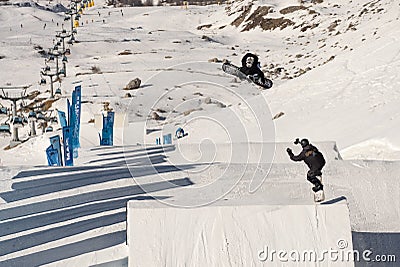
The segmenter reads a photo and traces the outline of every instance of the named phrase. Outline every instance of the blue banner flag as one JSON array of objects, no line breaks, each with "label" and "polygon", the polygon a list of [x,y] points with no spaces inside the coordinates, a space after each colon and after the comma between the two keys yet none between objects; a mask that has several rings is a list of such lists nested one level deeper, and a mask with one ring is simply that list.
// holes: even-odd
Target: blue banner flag
[{"label": "blue banner flag", "polygon": [[62,111],[58,110],[57,110],[59,118],[60,124],[62,128],[68,126],[66,115],[66,113]]},{"label": "blue banner flag", "polygon": [[70,125],[72,132],[72,142],[74,150],[73,149],[73,154],[74,158],[78,158],[78,149],[80,146],[79,138],[80,128],[81,106],[81,86],[76,86],[75,89],[72,94],[72,99],[71,112],[70,110],[71,116]]},{"label": "blue banner flag", "polygon": [[[74,105],[75,93],[76,95],[75,90],[72,93],[72,100],[69,106],[69,125],[71,132],[71,141],[73,145],[74,143],[74,137],[73,135],[75,127],[76,122],[74,109]],[[74,154],[74,151],[73,152]]]},{"label": "blue banner flag", "polygon": [[73,166],[73,151],[72,136],[72,132],[70,128],[71,127],[64,127],[62,131],[63,131],[63,138],[64,154],[64,158],[65,166]]},{"label": "blue banner flag", "polygon": [[107,127],[109,128],[110,134],[110,144],[112,147],[113,143],[113,129],[114,125],[115,113],[113,112],[108,112],[107,115]]},{"label": "blue banner flag", "polygon": [[164,146],[166,144],[172,144],[172,134],[166,134],[168,135],[163,135],[163,142]]},{"label": "blue banner flag", "polygon": [[102,137],[100,140],[100,145],[104,145],[111,146],[113,145],[113,134],[114,116],[114,112],[108,112],[106,117],[103,114],[103,120]]},{"label": "blue banner flag", "polygon": [[61,136],[58,135],[50,137],[50,143],[53,149],[57,150],[58,158],[58,165],[56,166],[62,166],[63,164],[62,157],[61,142],[60,137]]},{"label": "blue banner flag", "polygon": [[103,128],[102,131],[102,136],[103,136],[100,140],[100,145],[103,146],[112,146],[112,139],[110,139],[111,133],[110,134],[110,129],[108,128]]},{"label": "blue banner flag", "polygon": [[67,116],[68,114],[67,126],[70,126],[71,124],[71,104],[68,98],[67,101]]},{"label": "blue banner flag", "polygon": [[57,150],[56,149],[55,150],[51,144],[46,150],[47,160],[48,162],[48,166],[61,166],[59,160],[59,155]]}]

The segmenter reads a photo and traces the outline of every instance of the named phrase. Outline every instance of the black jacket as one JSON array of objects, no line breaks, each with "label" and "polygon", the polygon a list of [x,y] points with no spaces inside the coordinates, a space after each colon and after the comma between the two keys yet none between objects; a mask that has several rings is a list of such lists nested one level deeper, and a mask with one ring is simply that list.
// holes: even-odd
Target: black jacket
[{"label": "black jacket", "polygon": [[294,155],[291,151],[289,154],[291,160],[296,161],[304,161],[311,170],[320,170],[325,164],[326,163],[324,158],[322,154],[316,147],[311,144],[305,146],[301,152],[297,155]]},{"label": "black jacket", "polygon": [[[245,74],[247,75],[251,75],[258,74],[259,77],[262,83],[266,82],[265,81],[264,73],[259,69],[258,64],[259,63],[258,58],[257,56],[251,53],[247,53],[242,59],[242,66],[239,70]],[[249,68],[246,65],[246,61],[248,57],[253,57],[254,59],[253,65]]]}]

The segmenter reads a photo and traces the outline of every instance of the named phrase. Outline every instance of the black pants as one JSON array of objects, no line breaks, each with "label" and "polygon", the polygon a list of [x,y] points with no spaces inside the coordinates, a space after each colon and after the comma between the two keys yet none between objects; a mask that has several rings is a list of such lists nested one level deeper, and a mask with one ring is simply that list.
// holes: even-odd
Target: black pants
[{"label": "black pants", "polygon": [[322,167],[318,169],[310,169],[307,173],[307,180],[313,184],[313,185],[318,187],[322,186],[322,185],[321,181],[315,176],[321,176],[322,174],[321,169],[322,171]]}]

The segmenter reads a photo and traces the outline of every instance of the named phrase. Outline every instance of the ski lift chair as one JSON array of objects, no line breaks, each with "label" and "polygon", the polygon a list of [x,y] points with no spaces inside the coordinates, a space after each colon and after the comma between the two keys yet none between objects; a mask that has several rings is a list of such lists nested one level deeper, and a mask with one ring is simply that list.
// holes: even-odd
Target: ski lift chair
[{"label": "ski lift chair", "polygon": [[8,115],[8,111],[6,107],[1,107],[0,110],[0,116],[2,117],[6,117]]},{"label": "ski lift chair", "polygon": [[37,120],[40,121],[46,121],[46,118],[44,114],[40,113],[38,113],[37,116]]},{"label": "ski lift chair", "polygon": [[3,123],[1,124],[0,125],[0,135],[5,136],[3,137],[9,136],[11,135],[10,126],[8,123]]},{"label": "ski lift chair", "polygon": [[37,119],[36,112],[34,111],[30,111],[28,115],[28,119],[31,120],[36,121]]},{"label": "ski lift chair", "polygon": [[45,130],[46,134],[48,132],[53,132],[53,127],[52,126],[48,126]]},{"label": "ski lift chair", "polygon": [[[58,87],[55,91],[55,96],[59,96],[58,97],[62,95],[60,87],[59,89]],[[60,74],[62,74],[61,72]]]},{"label": "ski lift chair", "polygon": [[18,128],[22,128],[24,125],[22,117],[18,116],[16,116],[12,118],[12,123],[14,127]]},{"label": "ski lift chair", "polygon": [[[75,42],[75,37],[72,35],[70,39],[70,40],[67,41],[68,44],[73,44],[74,40]],[[73,33],[75,33],[74,30]]]},{"label": "ski lift chair", "polygon": [[53,125],[57,125],[58,124],[58,120],[57,117],[50,117],[50,123]]}]

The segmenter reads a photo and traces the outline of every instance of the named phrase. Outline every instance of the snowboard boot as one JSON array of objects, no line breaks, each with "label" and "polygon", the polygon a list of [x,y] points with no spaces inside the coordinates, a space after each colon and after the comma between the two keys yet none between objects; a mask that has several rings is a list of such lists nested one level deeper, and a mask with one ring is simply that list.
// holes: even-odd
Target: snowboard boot
[{"label": "snowboard boot", "polygon": [[321,190],[323,190],[323,186],[320,182],[319,184],[315,185],[312,189],[315,193]]}]

